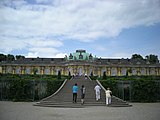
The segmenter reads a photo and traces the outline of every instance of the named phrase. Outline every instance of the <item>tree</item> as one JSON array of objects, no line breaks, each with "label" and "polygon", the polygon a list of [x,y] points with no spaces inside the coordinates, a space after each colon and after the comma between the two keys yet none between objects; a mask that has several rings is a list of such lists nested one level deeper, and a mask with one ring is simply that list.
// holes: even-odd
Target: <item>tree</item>
[{"label": "tree", "polygon": [[103,79],[106,79],[106,71],[104,71],[103,74]]},{"label": "tree", "polygon": [[0,54],[0,63],[2,61],[6,61],[7,56],[3,54]]},{"label": "tree", "polygon": [[10,61],[14,61],[15,59],[14,55],[8,54],[7,56],[7,60]]},{"label": "tree", "polygon": [[21,55],[16,55],[16,59],[19,60],[17,59],[22,59],[26,57]]},{"label": "tree", "polygon": [[133,54],[131,58],[132,59],[139,59],[143,60],[143,57],[139,54]]},{"label": "tree", "polygon": [[146,58],[149,62],[155,64],[153,63],[158,63],[158,56],[157,55],[149,54],[151,55],[147,55]]},{"label": "tree", "polygon": [[60,79],[61,79],[61,71],[59,69],[57,78]]}]

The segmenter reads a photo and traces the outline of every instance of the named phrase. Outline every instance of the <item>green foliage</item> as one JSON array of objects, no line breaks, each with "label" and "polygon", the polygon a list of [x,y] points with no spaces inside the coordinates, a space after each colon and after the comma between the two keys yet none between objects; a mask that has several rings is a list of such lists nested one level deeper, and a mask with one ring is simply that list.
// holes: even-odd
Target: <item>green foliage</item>
[{"label": "green foliage", "polygon": [[30,101],[39,100],[52,94],[60,87],[63,82],[68,76],[62,76],[63,80],[57,80],[57,76],[47,75],[21,75],[5,74],[1,74],[0,79],[0,83],[1,87],[0,92],[0,100],[4,100],[21,101]]},{"label": "green foliage", "polygon": [[118,86],[117,81],[113,80],[108,80],[106,81],[102,80],[100,81],[101,83],[105,88],[105,89],[110,88],[110,90],[111,90],[113,95],[118,96]]},{"label": "green foliage", "polygon": [[147,55],[146,58],[150,63],[155,64],[153,63],[158,63],[158,57],[159,56],[155,55],[149,54],[151,55]]},{"label": "green foliage", "polygon": [[24,59],[26,57],[21,55],[17,55],[14,57],[18,60],[19,59]]},{"label": "green foliage", "polygon": [[59,81],[61,78],[61,71],[59,69],[58,74],[58,76],[57,77]]},{"label": "green foliage", "polygon": [[63,81],[58,81],[60,80],[56,81],[47,80],[47,92],[46,96],[48,96],[52,94],[57,91],[60,86],[62,85]]},{"label": "green foliage", "polygon": [[13,101],[28,101],[29,97],[28,99],[28,91],[27,93],[28,89],[27,91],[28,87],[28,81],[21,79],[15,79],[17,80],[12,80],[10,86],[10,97],[11,97]]},{"label": "green foliage", "polygon": [[145,102],[154,102],[158,99],[156,99],[156,94],[155,94],[156,92],[156,88],[159,86],[157,86],[155,81],[151,81],[139,80],[135,80],[137,81],[133,81],[132,84],[132,101]]},{"label": "green foliage", "polygon": [[0,63],[2,61],[6,61],[7,56],[3,54],[0,54]]},{"label": "green foliage", "polygon": [[104,70],[103,75],[103,79],[106,79],[106,72]]},{"label": "green foliage", "polygon": [[[114,80],[121,81],[125,81],[132,80],[130,81],[135,80],[160,80],[160,76],[153,76],[155,75],[151,76],[138,76],[134,75],[136,76],[107,76],[106,79],[103,79],[103,77],[98,78],[98,80]],[[97,76],[95,76],[91,77],[94,78]],[[91,79],[93,80],[95,79]]]},{"label": "green foliage", "polygon": [[[111,90],[113,94],[114,95],[121,98],[121,99],[128,98],[128,100],[135,102],[155,102],[160,100],[160,81],[152,80],[143,80],[139,79],[141,80],[124,81],[112,80],[102,80],[100,81],[103,86],[107,89],[108,87],[112,89]],[[130,91],[127,92],[130,94],[125,94],[126,91],[125,90],[127,89],[124,84],[125,83],[127,82],[128,84],[128,86]],[[122,87],[117,87],[120,86]],[[130,97],[131,95],[131,99]]]},{"label": "green foliage", "polygon": [[14,61],[15,59],[14,55],[8,54],[7,57],[7,61]]},{"label": "green foliage", "polygon": [[19,55],[13,56],[15,55],[7,54],[9,55],[0,54],[0,62],[3,61],[14,61],[16,57],[17,61],[18,59],[22,59],[26,57],[25,56]]},{"label": "green foliage", "polygon": [[143,57],[139,54],[133,54],[131,58],[132,59],[139,59],[143,60]]}]

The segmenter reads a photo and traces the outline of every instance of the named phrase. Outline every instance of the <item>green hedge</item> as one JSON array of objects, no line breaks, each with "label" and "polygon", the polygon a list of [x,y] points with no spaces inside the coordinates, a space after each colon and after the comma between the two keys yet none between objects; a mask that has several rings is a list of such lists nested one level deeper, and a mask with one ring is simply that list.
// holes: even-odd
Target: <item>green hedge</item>
[{"label": "green hedge", "polygon": [[8,80],[2,81],[1,79],[1,91],[0,89],[1,96],[1,100],[5,100],[20,101],[32,101],[39,100],[52,94],[60,87],[63,82],[63,80],[28,80],[18,79],[16,80]]},{"label": "green hedge", "polygon": [[148,81],[144,80],[134,80],[136,81],[132,81],[132,87],[131,85],[132,89],[132,95],[131,93],[132,98],[132,101],[141,102],[154,102],[158,100],[157,95],[157,91],[159,88],[159,87],[156,83],[156,82],[152,80]]},{"label": "green hedge", "polygon": [[100,81],[103,86],[107,89],[108,87],[112,90],[112,94],[116,96],[118,96],[118,88],[117,81],[113,80],[108,80],[106,81],[102,80],[104,81]]},{"label": "green hedge", "polygon": [[109,80],[102,80],[100,81],[101,83],[105,88],[110,87],[112,91],[113,95],[118,96],[116,97],[120,97],[120,98],[125,100],[126,97],[127,99],[127,100],[135,102],[153,102],[160,101],[160,81],[150,80],[139,80],[125,81]]},{"label": "green hedge", "polygon": [[105,80],[121,80],[123,81],[128,80],[126,81],[131,80],[160,80],[160,76],[153,76],[155,75],[151,76],[138,76],[134,75],[136,76],[106,76],[106,79],[102,79],[104,78],[102,77],[93,76],[92,79]]},{"label": "green hedge", "polygon": [[46,75],[40,76],[42,75],[15,75],[7,74],[5,75],[1,75],[0,80],[0,100],[4,100],[21,101],[32,101],[39,100],[52,94],[57,90],[68,76],[62,76],[60,81],[57,78],[57,76]]},{"label": "green hedge", "polygon": [[55,75],[37,75],[39,74],[35,75],[31,75],[27,74],[29,75],[25,74],[24,75],[18,74],[0,74],[0,80],[10,80],[15,79],[13,80],[17,79],[32,80],[62,80],[70,78],[68,77],[70,76],[66,76],[62,75],[63,76],[59,75],[61,76]]}]

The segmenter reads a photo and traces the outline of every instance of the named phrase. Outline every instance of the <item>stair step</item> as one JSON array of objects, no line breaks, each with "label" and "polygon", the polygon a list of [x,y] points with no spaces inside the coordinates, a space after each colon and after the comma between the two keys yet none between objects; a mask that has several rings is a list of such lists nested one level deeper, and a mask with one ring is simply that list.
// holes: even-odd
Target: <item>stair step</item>
[{"label": "stair step", "polygon": [[[90,79],[86,79],[83,77],[75,77],[74,79],[70,80],[69,79],[58,93],[47,98],[33,105],[35,105],[35,106],[52,107],[64,107],[79,108],[87,106],[106,106],[105,101],[105,93],[102,88],[101,93],[101,99],[97,102],[96,103],[95,97],[95,93],[94,88],[97,83],[96,81],[91,81]],[[118,98],[114,97],[112,97],[112,103],[108,106],[111,107],[120,107],[127,106],[125,107],[131,106],[128,103]],[[79,88],[77,99],[77,103],[76,104],[72,103],[72,86],[76,83],[77,83]],[[85,104],[83,105],[81,105],[81,92],[80,94],[81,85],[84,85],[86,88]]]}]

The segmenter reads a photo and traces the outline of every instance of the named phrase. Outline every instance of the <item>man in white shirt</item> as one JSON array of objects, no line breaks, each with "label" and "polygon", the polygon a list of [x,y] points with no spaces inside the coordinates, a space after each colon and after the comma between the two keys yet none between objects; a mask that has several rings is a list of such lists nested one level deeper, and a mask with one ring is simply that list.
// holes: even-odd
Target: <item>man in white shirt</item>
[{"label": "man in white shirt", "polygon": [[94,89],[96,94],[96,100],[97,102],[100,98],[100,89],[101,89],[99,85],[96,85]]}]

